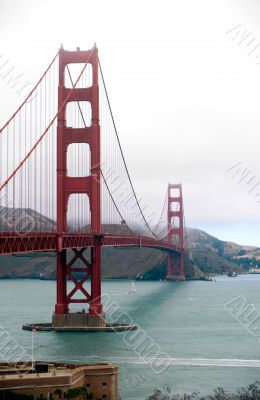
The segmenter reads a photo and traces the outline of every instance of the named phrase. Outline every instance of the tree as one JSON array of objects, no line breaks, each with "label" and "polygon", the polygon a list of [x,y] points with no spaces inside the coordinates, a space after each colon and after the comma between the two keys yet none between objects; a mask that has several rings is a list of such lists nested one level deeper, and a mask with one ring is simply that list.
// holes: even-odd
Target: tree
[{"label": "tree", "polygon": [[214,389],[212,395],[202,396],[198,393],[195,392],[191,394],[185,394],[183,395],[175,394],[168,388],[164,390],[155,389],[153,393],[145,399],[148,400],[260,400],[260,382],[256,382],[251,384],[246,388],[241,388],[234,394],[226,392],[223,388],[218,388]]},{"label": "tree", "polygon": [[223,388],[218,388],[213,390],[214,394],[209,396],[208,395],[209,400],[231,400],[236,399],[236,395],[226,393]]},{"label": "tree", "polygon": [[60,388],[56,388],[54,392],[55,395],[59,396],[60,399],[61,397],[63,392]]},{"label": "tree", "polygon": [[241,388],[238,392],[238,399],[241,400],[260,400],[260,382],[255,382],[254,384],[250,384],[245,390],[245,388]]},{"label": "tree", "polygon": [[77,388],[72,388],[67,391],[66,395],[65,395],[67,399],[75,399],[86,400],[90,400],[94,399],[94,397],[93,393],[86,391],[88,390],[84,387],[75,387]]}]

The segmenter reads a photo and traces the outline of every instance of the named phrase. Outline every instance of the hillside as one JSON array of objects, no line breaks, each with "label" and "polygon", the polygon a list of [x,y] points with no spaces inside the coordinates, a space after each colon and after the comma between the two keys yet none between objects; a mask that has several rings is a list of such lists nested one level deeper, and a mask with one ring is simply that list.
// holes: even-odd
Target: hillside
[{"label": "hillside", "polygon": [[219,273],[227,271],[231,269],[239,272],[244,270],[248,270],[251,266],[251,263],[254,267],[260,260],[260,248],[251,246],[242,246],[232,242],[222,241],[208,234],[202,230],[187,228],[187,243],[191,258],[195,264],[199,266],[202,271]]},{"label": "hillside", "polygon": [[0,231],[4,231],[6,232],[13,231],[13,226],[16,231],[32,231],[36,230],[43,231],[50,231],[54,229],[56,225],[54,221],[46,217],[40,213],[30,208],[20,208],[0,207]]},{"label": "hillside", "polygon": [[[134,279],[139,275],[143,275],[144,279],[161,279],[165,278],[167,265],[167,255],[155,249],[144,248],[138,249],[104,248],[102,255],[103,263],[102,261],[103,278],[126,279]],[[0,278],[38,278],[41,271],[45,275],[47,279],[55,279],[56,275],[56,258],[54,253],[46,253],[34,253],[18,255],[9,255],[0,257]],[[187,265],[186,269],[186,273],[189,278],[193,278],[202,275],[197,269]]]}]

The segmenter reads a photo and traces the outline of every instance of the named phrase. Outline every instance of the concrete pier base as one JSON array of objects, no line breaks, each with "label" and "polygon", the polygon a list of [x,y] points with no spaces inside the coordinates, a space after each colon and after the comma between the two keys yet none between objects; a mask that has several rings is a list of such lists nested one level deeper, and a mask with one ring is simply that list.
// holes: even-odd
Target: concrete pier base
[{"label": "concrete pier base", "polygon": [[167,280],[170,281],[185,281],[185,276],[183,275],[179,276],[181,275],[175,275],[173,276],[167,276]]},{"label": "concrete pier base", "polygon": [[46,331],[69,332],[95,332],[99,331],[110,332],[115,332],[133,330],[137,329],[137,326],[134,324],[119,324],[121,323],[111,324],[107,323],[104,315],[91,315],[87,313],[80,313],[58,314],[53,313],[52,323],[46,323],[24,324],[21,329],[32,331],[34,328],[38,331]]},{"label": "concrete pier base", "polygon": [[79,313],[59,314],[55,314],[54,312],[52,319],[52,325],[54,328],[69,327],[67,328],[80,327],[78,326],[85,327],[106,327],[106,322],[104,314],[102,315],[91,315],[87,313]]}]

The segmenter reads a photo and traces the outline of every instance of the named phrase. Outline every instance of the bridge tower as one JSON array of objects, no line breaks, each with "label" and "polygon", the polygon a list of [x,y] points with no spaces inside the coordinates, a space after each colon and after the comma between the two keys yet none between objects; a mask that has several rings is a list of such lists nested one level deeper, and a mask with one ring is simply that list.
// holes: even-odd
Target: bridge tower
[{"label": "bridge tower", "polygon": [[[92,50],[84,51],[67,51],[61,48],[59,54],[58,122],[57,133],[57,238],[58,242],[57,261],[57,300],[53,317],[53,327],[76,326],[97,326],[101,327],[106,325],[101,302],[101,247],[102,243],[101,224],[100,151],[99,99],[98,72],[98,51],[95,46]],[[68,260],[68,254],[63,245],[63,239],[67,231],[67,212],[69,197],[73,194],[86,194],[89,200],[91,219],[91,230],[94,236],[94,243],[90,250],[90,260],[84,254],[85,248],[74,248],[72,260]],[[67,154],[68,146],[74,143],[85,143],[89,145],[90,153],[90,175],[86,177],[70,177],[67,173]],[[65,69],[68,64],[74,64],[78,63],[85,64],[87,61],[92,67],[92,87],[79,88],[75,85],[73,91],[65,86]],[[86,101],[90,103],[92,119],[91,126],[82,128],[71,128],[66,125],[66,106],[72,102]],[[84,305],[89,304],[89,312],[75,313],[70,312],[69,305],[75,303]],[[83,285],[89,277],[91,281],[91,294],[86,290]],[[68,292],[67,279],[71,280],[74,286],[72,290]],[[80,273],[80,279],[75,278]]]},{"label": "bridge tower", "polygon": [[168,261],[167,280],[185,280],[184,263],[184,217],[183,208],[182,185],[180,184],[168,184],[168,239],[169,243],[175,243],[180,250],[180,255],[178,264],[174,259],[173,254],[169,253],[168,256]]}]

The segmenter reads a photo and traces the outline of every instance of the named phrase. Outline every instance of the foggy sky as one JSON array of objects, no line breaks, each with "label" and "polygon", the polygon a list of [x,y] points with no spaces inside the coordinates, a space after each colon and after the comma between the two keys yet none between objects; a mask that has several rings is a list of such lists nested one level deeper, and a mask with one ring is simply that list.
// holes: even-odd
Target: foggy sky
[{"label": "foggy sky", "polygon": [[[260,117],[260,67],[257,63],[257,49],[254,57],[248,55],[249,49],[232,40],[232,34],[225,33],[240,24],[260,43],[260,2],[251,0],[116,1],[60,0],[0,0],[0,54],[7,58],[25,78],[26,82],[36,82],[62,43],[66,49],[87,49],[97,44],[121,141],[136,190],[145,203],[155,210],[161,210],[167,183],[182,182],[187,226],[200,228],[222,239],[240,243],[260,245],[260,196],[254,186],[260,179],[259,153]],[[0,73],[0,126],[13,113],[22,100],[2,78]],[[249,175],[239,183],[240,178],[246,170]]]}]

